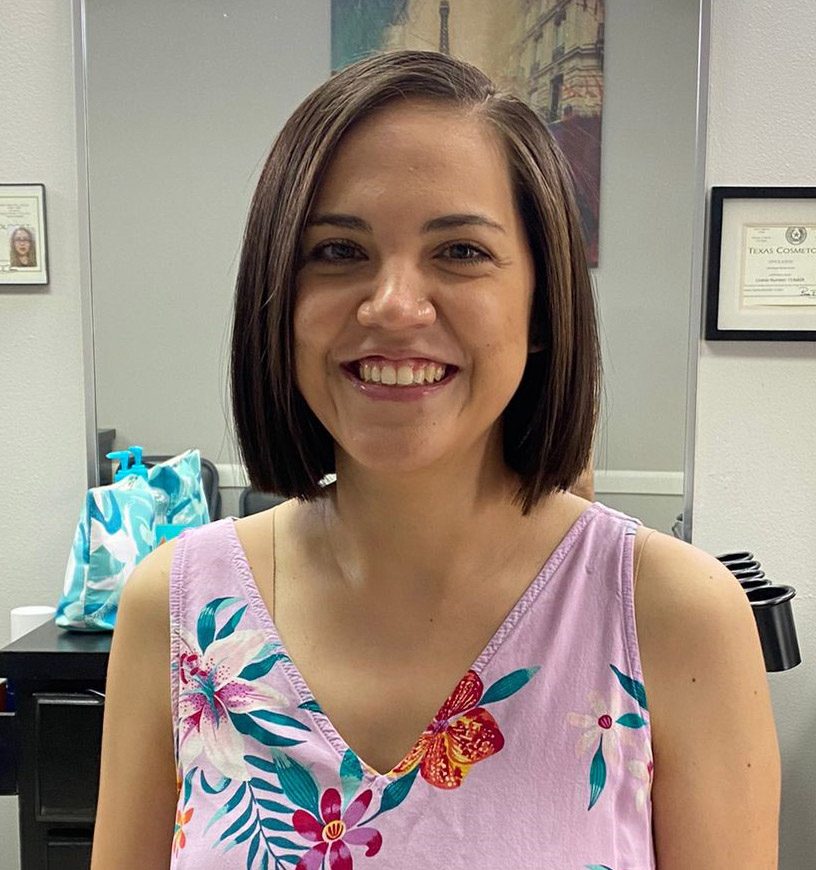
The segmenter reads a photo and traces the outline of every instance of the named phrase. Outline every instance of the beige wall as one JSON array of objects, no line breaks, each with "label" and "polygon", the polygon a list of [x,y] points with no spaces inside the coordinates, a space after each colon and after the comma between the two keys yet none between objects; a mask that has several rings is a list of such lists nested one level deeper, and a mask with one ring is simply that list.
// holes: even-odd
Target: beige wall
[{"label": "beige wall", "polygon": [[[0,121],[0,182],[42,182],[46,189],[50,284],[44,288],[31,287],[17,291],[0,290],[0,464],[4,497],[0,506],[0,647],[9,641],[9,609],[22,604],[56,604],[61,590],[67,555],[86,482],[84,380],[82,350],[74,83],[70,3],[60,0],[8,0],[0,5]],[[17,868],[16,798],[2,797],[0,801],[0,870]]]},{"label": "beige wall", "polygon": [[[814,866],[816,853],[816,664],[816,408],[816,343],[713,343],[703,344],[699,368],[694,493],[694,543],[712,552],[749,548],[763,564],[769,577],[798,588],[794,604],[803,664],[789,672],[770,675],[783,761],[782,870],[803,870]],[[778,0],[774,3],[715,0],[713,14],[707,169],[707,185],[814,185],[813,141],[816,136],[816,93],[812,86],[816,61],[816,5],[808,0]]]}]

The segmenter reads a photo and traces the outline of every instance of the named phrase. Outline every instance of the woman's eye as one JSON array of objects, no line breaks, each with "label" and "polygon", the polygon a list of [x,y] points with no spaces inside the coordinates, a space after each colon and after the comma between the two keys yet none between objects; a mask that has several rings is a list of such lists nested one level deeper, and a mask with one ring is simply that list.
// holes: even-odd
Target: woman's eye
[{"label": "woman's eye", "polygon": [[360,259],[364,256],[359,248],[348,243],[335,241],[319,244],[314,248],[309,256],[309,259],[330,263],[342,263]]},{"label": "woman's eye", "polygon": [[481,263],[492,258],[481,248],[469,243],[454,243],[446,247],[442,253],[442,259],[468,263]]}]

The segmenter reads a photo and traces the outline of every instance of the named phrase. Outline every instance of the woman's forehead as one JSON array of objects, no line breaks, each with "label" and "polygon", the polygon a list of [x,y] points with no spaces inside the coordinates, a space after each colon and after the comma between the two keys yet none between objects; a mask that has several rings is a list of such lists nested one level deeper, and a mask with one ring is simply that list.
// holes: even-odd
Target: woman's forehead
[{"label": "woman's forehead", "polygon": [[432,102],[408,103],[400,101],[382,108],[357,124],[338,144],[317,194],[317,208],[334,207],[336,200],[373,199],[391,194],[407,198],[418,195],[435,197],[466,194],[503,202],[512,198],[508,161],[500,136],[490,123],[474,112]]}]

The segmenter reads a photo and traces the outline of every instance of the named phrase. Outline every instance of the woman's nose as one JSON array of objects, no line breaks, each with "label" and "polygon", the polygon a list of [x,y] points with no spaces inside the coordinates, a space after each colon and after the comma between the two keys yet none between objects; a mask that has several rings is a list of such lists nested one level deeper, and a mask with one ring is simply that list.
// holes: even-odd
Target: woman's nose
[{"label": "woman's nose", "polygon": [[393,264],[382,269],[376,279],[376,283],[358,309],[357,318],[362,326],[396,330],[429,325],[436,320],[436,310],[428,298],[428,287],[419,270],[410,266]]}]

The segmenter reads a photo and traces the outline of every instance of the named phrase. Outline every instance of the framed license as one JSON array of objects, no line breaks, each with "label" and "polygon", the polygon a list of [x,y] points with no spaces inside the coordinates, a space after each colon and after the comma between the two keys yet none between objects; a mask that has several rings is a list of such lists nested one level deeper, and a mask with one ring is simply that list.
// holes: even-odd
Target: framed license
[{"label": "framed license", "polygon": [[713,187],[711,192],[705,339],[710,340],[816,340],[816,187]]},{"label": "framed license", "polygon": [[7,285],[47,284],[47,250],[45,208],[45,190],[43,184],[0,184],[0,290]]}]

